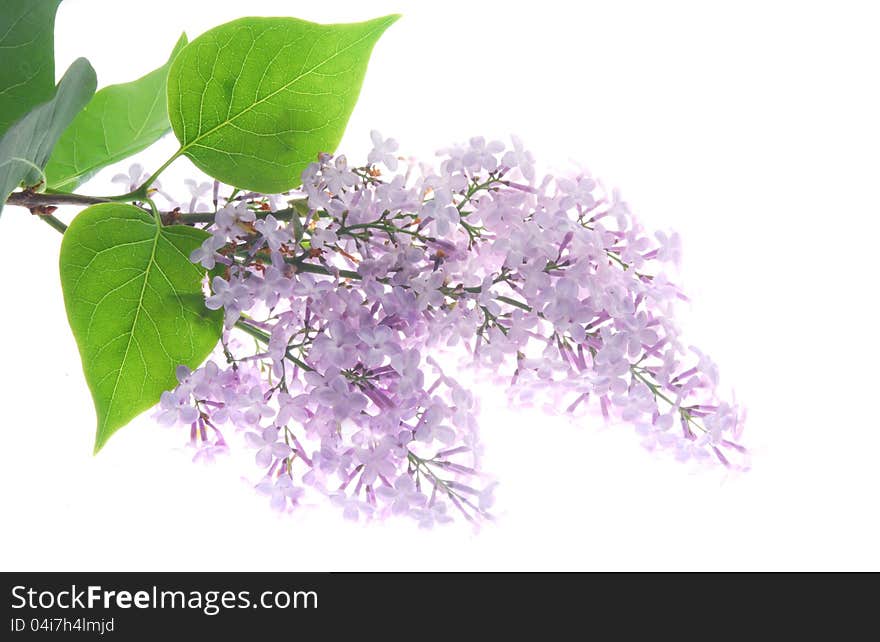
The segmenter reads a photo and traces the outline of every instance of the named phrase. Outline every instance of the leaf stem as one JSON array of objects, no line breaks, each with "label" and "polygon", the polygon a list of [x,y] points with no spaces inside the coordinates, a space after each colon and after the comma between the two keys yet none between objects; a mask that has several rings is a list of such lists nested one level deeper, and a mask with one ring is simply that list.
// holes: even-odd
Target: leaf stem
[{"label": "leaf stem", "polygon": [[162,217],[159,212],[153,200],[148,198],[146,201],[148,203],[154,219],[158,227],[162,227],[163,225]]},{"label": "leaf stem", "polygon": [[54,216],[50,214],[46,214],[42,215],[37,215],[42,221],[63,235],[67,229],[67,225],[60,220]]},{"label": "leaf stem", "polygon": [[182,146],[152,174],[135,192],[140,192],[142,189],[145,195],[146,191],[169,166],[179,157],[183,154],[184,150]]}]

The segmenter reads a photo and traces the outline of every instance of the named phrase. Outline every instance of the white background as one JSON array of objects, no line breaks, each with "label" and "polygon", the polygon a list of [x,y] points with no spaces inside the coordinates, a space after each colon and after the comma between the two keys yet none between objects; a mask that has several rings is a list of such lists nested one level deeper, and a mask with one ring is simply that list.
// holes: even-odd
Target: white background
[{"label": "white background", "polygon": [[[58,76],[80,54],[94,63],[101,85],[134,79],[163,62],[182,29],[191,36],[242,14],[295,16],[321,22],[354,21],[394,12],[405,14],[379,42],[357,107],[340,150],[363,160],[372,127],[399,139],[403,151],[421,155],[476,134],[499,137],[518,132],[546,169],[566,169],[575,160],[623,192],[647,227],[679,229],[685,250],[681,279],[693,302],[679,312],[689,339],[710,353],[721,366],[723,381],[750,410],[744,441],[754,450],[753,471],[735,478],[691,474],[687,468],[642,452],[631,429],[577,426],[488,406],[482,417],[489,467],[499,478],[499,521],[476,534],[462,524],[425,533],[408,524],[352,525],[327,506],[279,517],[238,478],[234,468],[194,466],[180,446],[183,436],[142,419],[116,435],[98,457],[92,457],[93,410],[66,322],[56,268],[60,236],[19,208],[7,208],[0,220],[0,569],[114,570],[559,569],[880,569],[878,381],[876,260],[880,163],[880,45],[871,3],[841,2],[444,2],[364,1],[137,2],[65,0],[57,19]],[[155,168],[175,147],[171,136],[139,159]],[[173,189],[190,170],[181,159],[162,182]],[[96,194],[111,189],[112,167],[85,188]]]}]

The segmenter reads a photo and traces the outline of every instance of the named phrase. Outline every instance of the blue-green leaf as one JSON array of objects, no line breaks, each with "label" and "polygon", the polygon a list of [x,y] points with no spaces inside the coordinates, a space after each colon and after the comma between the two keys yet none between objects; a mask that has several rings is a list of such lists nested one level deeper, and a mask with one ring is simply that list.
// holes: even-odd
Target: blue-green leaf
[{"label": "blue-green leaf", "polygon": [[94,70],[86,59],[78,58],[69,68],[58,85],[54,96],[47,102],[36,107],[9,128],[0,140],[0,214],[10,193],[22,183],[27,186],[37,185],[43,181],[43,170],[57,140],[79,111],[83,109],[95,92],[96,78]]}]

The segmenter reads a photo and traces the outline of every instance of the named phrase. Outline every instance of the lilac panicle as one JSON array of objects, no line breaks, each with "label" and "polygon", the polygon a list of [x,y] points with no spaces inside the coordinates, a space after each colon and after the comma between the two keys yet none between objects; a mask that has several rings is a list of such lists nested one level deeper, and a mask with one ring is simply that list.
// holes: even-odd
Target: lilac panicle
[{"label": "lilac panicle", "polygon": [[[208,268],[225,268],[211,280],[206,305],[225,312],[227,332],[215,357],[196,372],[180,369],[179,386],[161,397],[159,420],[186,426],[198,458],[211,458],[229,449],[221,429],[240,433],[262,478],[255,485],[277,511],[293,510],[305,496],[322,496],[353,520],[405,514],[426,527],[460,516],[475,523],[489,518],[496,483],[481,471],[477,397],[433,357],[457,352],[491,379],[504,384],[512,403],[559,408],[575,419],[591,413],[632,427],[644,447],[700,464],[745,470],[747,453],[739,442],[744,417],[741,409],[718,394],[718,369],[708,356],[682,341],[672,316],[675,301],[684,297],[665,272],[680,259],[680,238],[675,232],[646,232],[617,192],[608,193],[589,175],[538,178],[533,157],[515,137],[511,147],[479,137],[440,152],[439,168],[397,157],[398,143],[374,131],[366,167],[352,167],[344,156],[324,155],[304,171],[301,194],[232,196],[216,213],[210,237],[190,258]],[[203,185],[191,183],[193,204],[204,194]]]}]

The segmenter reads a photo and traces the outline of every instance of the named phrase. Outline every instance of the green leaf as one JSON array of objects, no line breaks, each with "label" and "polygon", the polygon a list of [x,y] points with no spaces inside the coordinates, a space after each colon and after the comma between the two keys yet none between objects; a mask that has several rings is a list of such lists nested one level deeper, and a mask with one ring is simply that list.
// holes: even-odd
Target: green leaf
[{"label": "green leaf", "polygon": [[95,92],[96,78],[94,70],[86,59],[80,57],[70,66],[58,85],[55,95],[47,102],[36,107],[9,128],[0,140],[0,214],[11,191],[23,183],[28,186],[38,185],[43,179],[43,170],[57,140],[79,111],[83,109]]},{"label": "green leaf", "polygon": [[380,36],[400,16],[392,15],[360,23],[321,25],[292,18],[242,18],[211,29],[188,44],[172,64],[168,79],[169,115],[174,132],[181,144],[180,153],[189,157],[198,167],[216,179],[240,188],[267,193],[278,193],[300,185],[302,170],[322,152],[333,152],[341,138],[360,91],[372,48]]},{"label": "green leaf", "polygon": [[144,149],[155,142],[170,130],[165,93],[166,80],[172,60],[187,43],[185,33],[177,43],[168,61],[159,68],[132,82],[108,86],[98,91],[86,108],[80,112],[58,142],[46,168],[48,187],[60,191],[72,191],[93,176],[98,170]]},{"label": "green leaf", "polygon": [[0,68],[0,135],[35,106],[52,98],[55,83],[54,42],[54,25],[57,8],[61,0],[4,0],[0,15],[0,53],[2,57]]},{"label": "green leaf", "polygon": [[175,370],[179,364],[195,368],[206,358],[218,341],[222,330],[222,313],[205,308],[201,282],[206,271],[189,261],[189,255],[209,235],[201,230],[183,226],[161,226],[141,209],[128,204],[106,203],[87,208],[76,217],[63,237],[60,256],[61,283],[69,322],[79,348],[85,377],[92,394],[97,414],[96,454],[115,431],[158,402],[162,392],[176,386]]}]

